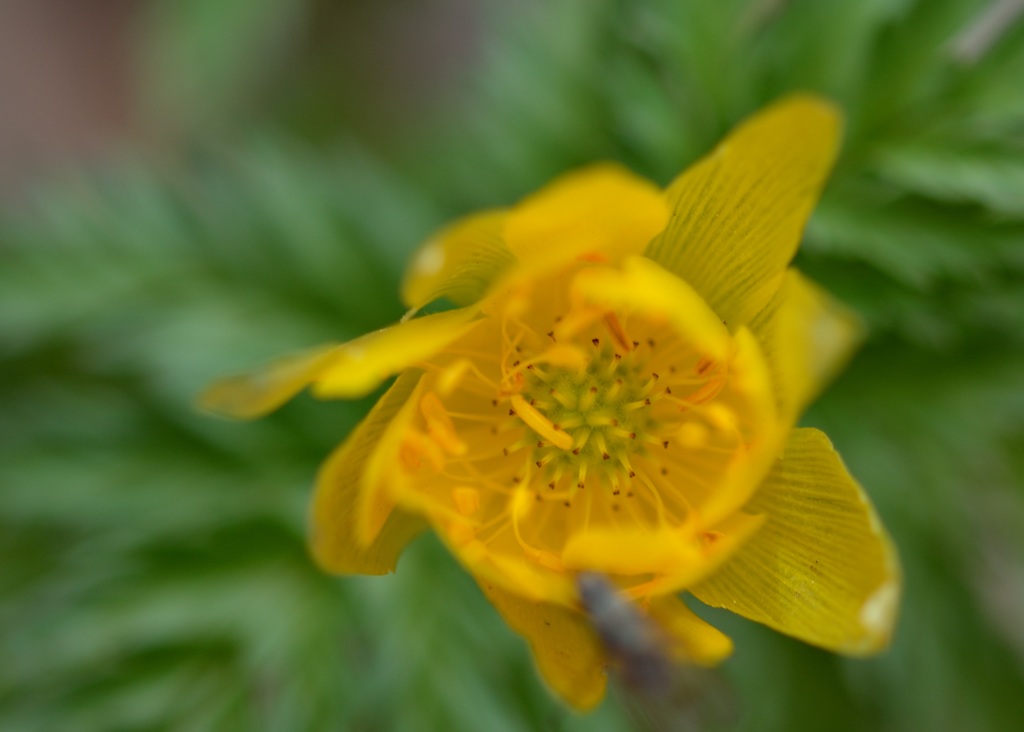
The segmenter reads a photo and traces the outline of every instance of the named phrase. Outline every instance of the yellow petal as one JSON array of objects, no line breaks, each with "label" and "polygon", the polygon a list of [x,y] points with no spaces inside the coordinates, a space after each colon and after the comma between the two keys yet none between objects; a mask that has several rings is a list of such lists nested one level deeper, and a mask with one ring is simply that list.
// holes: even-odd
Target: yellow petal
[{"label": "yellow petal", "polygon": [[728,609],[813,644],[854,655],[865,655],[883,649],[888,643],[896,614],[901,582],[897,559],[892,544],[860,486],[854,481],[824,434],[814,429],[793,430],[783,455],[748,507],[767,516],[764,527],[707,581],[691,589],[704,603]]},{"label": "yellow petal", "polygon": [[369,543],[360,543],[357,531],[366,464],[392,419],[403,407],[414,392],[420,377],[418,373],[408,372],[400,377],[342,445],[328,459],[319,472],[312,506],[310,539],[312,555],[325,571],[340,573],[382,574],[394,570],[401,552],[410,539],[425,527],[423,519],[388,505],[376,506],[377,533]]},{"label": "yellow petal", "polygon": [[661,191],[654,185],[617,165],[605,163],[592,166],[565,175],[520,203],[509,213],[505,231],[506,242],[514,254],[525,262],[556,259],[563,262],[587,254],[603,255],[613,259],[628,254],[639,254],[653,237],[664,228],[668,218],[668,209]]},{"label": "yellow petal", "polygon": [[670,595],[651,599],[647,610],[649,614],[667,634],[671,640],[670,653],[675,660],[681,663],[693,663],[710,666],[718,664],[730,655],[733,649],[733,642],[720,631],[704,621],[691,611],[678,597]]},{"label": "yellow petal", "polygon": [[340,347],[333,344],[316,348],[279,359],[262,369],[250,373],[231,376],[214,382],[199,397],[197,403],[200,408],[226,416],[239,419],[252,419],[271,412],[293,397],[315,379],[336,357]]},{"label": "yellow petal", "polygon": [[361,337],[339,347],[329,365],[317,377],[313,390],[315,395],[322,398],[356,398],[369,393],[389,377],[435,354],[450,343],[466,333],[477,324],[477,309],[463,308],[416,318]]},{"label": "yellow petal", "polygon": [[753,320],[750,326],[766,357],[773,379],[780,412],[791,425],[806,406],[844,365],[862,338],[864,328],[857,316],[795,270],[787,271],[784,282],[770,302]]},{"label": "yellow petal", "polygon": [[720,360],[726,358],[730,341],[727,329],[698,293],[686,283],[654,262],[643,257],[635,256],[626,258],[621,269],[597,267],[582,270],[572,283],[572,295],[590,305],[603,307],[620,312],[624,311],[668,321],[683,340],[710,358]]},{"label": "yellow petal", "polygon": [[506,215],[505,211],[495,210],[471,215],[442,230],[419,249],[406,272],[402,287],[402,300],[408,307],[418,308],[441,297],[446,297],[458,305],[470,304],[480,298],[494,279],[514,261],[515,257],[504,242],[503,231]]},{"label": "yellow petal", "polygon": [[841,119],[838,110],[826,101],[810,96],[793,96],[776,103],[745,121],[706,157],[683,173],[667,190],[673,216],[664,232],[654,240],[644,253],[690,283],[732,328],[746,323],[768,302],[798,247],[802,232],[836,156],[840,138]]},{"label": "yellow petal", "polygon": [[[374,542],[393,513],[397,504],[394,487],[403,477],[401,470],[403,441],[416,433],[409,428],[423,394],[425,380],[417,378],[417,371],[408,371],[400,376],[395,385],[402,385],[394,400],[402,403],[388,408],[388,420],[374,436],[372,443],[367,443],[368,452],[360,466],[358,494],[354,498],[355,504],[355,518],[351,523],[354,528],[354,539],[359,546],[368,546]],[[433,441],[424,436],[422,444],[429,453],[430,448],[438,449]],[[411,392],[406,385],[413,380],[417,382]],[[416,508],[411,506],[403,506],[408,509]],[[411,513],[420,513],[412,509]]]},{"label": "yellow petal", "polygon": [[[790,425],[781,423],[777,412],[769,367],[762,350],[751,332],[745,327],[738,330],[734,340],[735,350],[730,365],[732,389],[744,398],[742,404],[744,411],[743,422],[751,426],[751,432],[745,436],[746,443],[744,459],[733,461],[714,492],[700,508],[702,519],[710,524],[715,524],[746,506],[751,496],[758,488],[785,444]],[[720,398],[718,405],[726,406],[725,398]]]},{"label": "yellow petal", "polygon": [[564,566],[570,569],[595,570],[610,574],[633,575],[652,573],[665,574],[701,564],[703,557],[692,537],[667,527],[647,530],[640,528],[615,527],[602,529],[594,528],[572,534],[564,547],[561,558]]},{"label": "yellow petal", "polygon": [[592,708],[600,702],[604,694],[607,680],[605,672],[606,659],[599,638],[584,617],[579,613],[560,606],[526,600],[485,581],[481,587],[489,601],[494,605],[511,628],[525,637],[530,645],[540,674],[555,693],[578,710],[584,711]]},{"label": "yellow petal", "polygon": [[702,558],[698,561],[682,563],[672,568],[668,573],[656,576],[652,579],[637,585],[627,587],[623,590],[632,597],[639,598],[671,595],[691,587],[710,576],[744,546],[762,527],[765,517],[760,515],[752,515],[742,512],[737,512],[732,516],[702,532]]}]

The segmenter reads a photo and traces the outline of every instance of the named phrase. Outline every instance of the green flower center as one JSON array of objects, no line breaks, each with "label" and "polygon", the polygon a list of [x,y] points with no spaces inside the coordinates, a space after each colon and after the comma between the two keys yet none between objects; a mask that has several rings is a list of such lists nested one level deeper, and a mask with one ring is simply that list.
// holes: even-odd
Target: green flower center
[{"label": "green flower center", "polygon": [[596,345],[585,368],[548,367],[542,373],[535,369],[527,370],[523,397],[552,423],[554,427],[572,437],[572,447],[567,449],[554,445],[541,434],[534,432],[536,439],[532,457],[538,468],[544,469],[546,477],[556,483],[566,475],[579,484],[590,478],[600,478],[605,485],[617,486],[625,475],[633,476],[629,456],[645,450],[645,443],[651,441],[650,395],[658,376],[644,371],[644,360],[634,349],[623,355],[607,345]]}]

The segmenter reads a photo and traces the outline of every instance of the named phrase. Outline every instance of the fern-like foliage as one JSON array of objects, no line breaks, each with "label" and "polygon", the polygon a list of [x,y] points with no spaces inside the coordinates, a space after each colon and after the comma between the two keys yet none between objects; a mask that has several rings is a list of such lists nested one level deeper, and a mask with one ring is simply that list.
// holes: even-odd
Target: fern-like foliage
[{"label": "fern-like foliage", "polygon": [[[209,378],[294,348],[350,337],[398,318],[397,279],[407,253],[439,223],[472,209],[512,202],[562,170],[598,159],[616,159],[663,183],[709,148],[738,119],[788,90],[812,90],[834,98],[848,113],[845,152],[811,225],[797,265],[861,312],[872,334],[860,357],[806,418],[827,431],[875,500],[901,551],[907,583],[902,620],[892,651],[874,661],[845,661],[720,613],[707,613],[737,639],[738,654],[724,666],[744,709],[739,728],[749,730],[1017,730],[1024,715],[1024,589],[1024,85],[1024,23],[1012,24],[978,54],[963,53],[963,38],[990,6],[973,0],[721,0],[568,0],[515,11],[491,2],[484,63],[456,115],[412,152],[380,154],[349,138],[313,147],[280,127],[255,129],[229,152],[205,152],[172,169],[136,160],[49,185],[21,212],[0,216],[0,619],[0,730],[614,730],[638,724],[619,694],[586,719],[566,713],[540,688],[524,648],[432,538],[414,544],[395,577],[336,580],[320,575],[304,554],[304,516],[315,467],[371,402],[322,404],[303,397],[266,420],[240,426],[194,414],[190,399]],[[234,79],[239,54],[218,48],[225,65],[213,78]],[[215,18],[235,18],[245,3],[225,0]],[[198,24],[213,22],[201,3],[186,3]],[[262,15],[247,26],[262,34],[277,27]],[[206,120],[217,98],[210,94],[195,114]],[[201,89],[202,73],[181,78]]]}]

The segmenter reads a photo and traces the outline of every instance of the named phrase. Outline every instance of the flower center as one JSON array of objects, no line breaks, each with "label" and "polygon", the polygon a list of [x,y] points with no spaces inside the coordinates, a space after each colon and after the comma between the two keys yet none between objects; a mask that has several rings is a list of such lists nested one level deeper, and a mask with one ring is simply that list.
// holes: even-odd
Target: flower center
[{"label": "flower center", "polygon": [[578,487],[584,487],[584,480],[597,478],[605,485],[617,487],[621,478],[632,475],[630,456],[645,449],[645,443],[652,440],[650,410],[652,389],[658,377],[644,372],[646,358],[633,348],[623,354],[595,338],[589,359],[583,368],[558,367],[528,370],[523,391],[524,399],[546,417],[554,429],[568,434],[572,446],[562,447],[541,432],[537,432],[533,456],[537,467],[543,469],[545,478],[557,483],[566,476],[577,480]]}]

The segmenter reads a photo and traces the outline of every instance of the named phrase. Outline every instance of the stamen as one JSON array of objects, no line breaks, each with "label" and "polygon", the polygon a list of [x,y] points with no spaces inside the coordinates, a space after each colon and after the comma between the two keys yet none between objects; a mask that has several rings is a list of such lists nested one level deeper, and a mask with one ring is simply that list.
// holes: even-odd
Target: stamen
[{"label": "stamen", "polygon": [[606,375],[610,376],[614,374],[622,358],[622,355],[616,352],[614,353],[606,370]]},{"label": "stamen", "polygon": [[629,352],[633,350],[633,343],[626,333],[622,325],[617,316],[610,312],[605,314],[603,322],[615,341],[624,351]]},{"label": "stamen", "polygon": [[519,395],[513,395],[510,400],[518,416],[533,430],[563,450],[571,449],[574,442],[572,437],[564,431],[555,429],[553,423]]},{"label": "stamen", "polygon": [[577,409],[581,412],[589,412],[597,399],[598,389],[593,386],[579,397]]},{"label": "stamen", "polygon": [[558,556],[548,551],[542,550],[532,546],[523,539],[520,529],[520,519],[526,516],[533,504],[530,500],[530,492],[524,488],[514,496],[511,502],[511,512],[513,532],[517,542],[527,557],[541,566],[560,572],[564,571],[564,566]]},{"label": "stamen", "polygon": [[575,409],[576,403],[571,396],[552,388],[548,393],[552,396],[566,409]]},{"label": "stamen", "polygon": [[715,361],[707,357],[702,357],[695,366],[695,370],[698,375],[704,376],[716,365]]},{"label": "stamen", "polygon": [[691,404],[700,404],[705,403],[715,398],[721,391],[725,384],[725,379],[717,379],[709,382],[704,386],[684,398]]},{"label": "stamen", "polygon": [[399,452],[399,460],[403,467],[410,471],[418,469],[422,464],[424,457],[435,471],[440,471],[444,465],[444,457],[438,444],[418,430],[410,429],[403,437]]},{"label": "stamen", "polygon": [[468,487],[460,487],[452,490],[452,498],[459,512],[467,516],[475,514],[480,509],[480,498],[479,491]]}]

